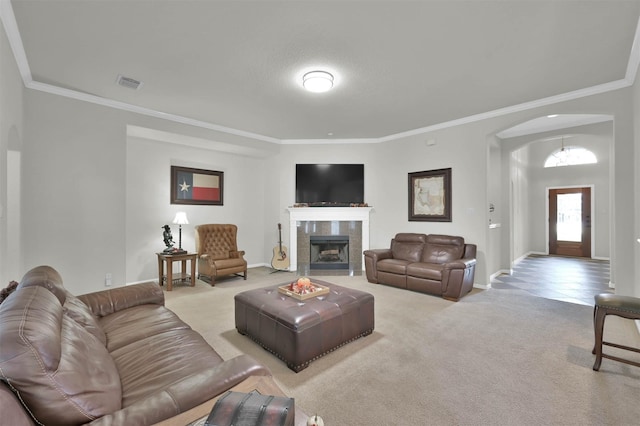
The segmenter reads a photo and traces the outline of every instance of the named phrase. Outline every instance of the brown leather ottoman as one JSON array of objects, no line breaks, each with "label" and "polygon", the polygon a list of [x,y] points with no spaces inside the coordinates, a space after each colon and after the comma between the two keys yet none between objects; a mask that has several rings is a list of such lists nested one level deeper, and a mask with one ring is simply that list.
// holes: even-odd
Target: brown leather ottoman
[{"label": "brown leather ottoman", "polygon": [[235,324],[239,333],[246,335],[285,362],[289,368],[296,372],[303,370],[312,361],[360,337],[371,334],[374,328],[374,297],[369,293],[336,285],[318,280],[311,280],[315,283],[330,287],[330,293],[302,301],[278,292],[278,286],[269,287],[242,292],[235,296]]}]

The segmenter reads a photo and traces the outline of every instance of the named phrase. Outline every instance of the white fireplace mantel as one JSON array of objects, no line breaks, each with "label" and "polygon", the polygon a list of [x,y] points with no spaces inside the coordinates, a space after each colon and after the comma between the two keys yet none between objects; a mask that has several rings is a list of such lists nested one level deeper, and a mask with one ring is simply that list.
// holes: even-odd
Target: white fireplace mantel
[{"label": "white fireplace mantel", "polygon": [[289,271],[297,271],[297,223],[301,221],[358,221],[362,222],[362,251],[369,249],[369,218],[372,207],[295,207],[293,208],[288,208],[290,215],[290,234],[289,255],[290,264]]}]

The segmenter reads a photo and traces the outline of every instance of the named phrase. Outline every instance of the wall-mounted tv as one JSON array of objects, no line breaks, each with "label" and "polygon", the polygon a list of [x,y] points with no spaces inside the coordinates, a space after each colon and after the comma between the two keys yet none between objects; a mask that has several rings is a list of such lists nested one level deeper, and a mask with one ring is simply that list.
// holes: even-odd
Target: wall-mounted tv
[{"label": "wall-mounted tv", "polygon": [[322,206],[358,204],[364,203],[364,164],[296,164],[296,190],[295,201],[299,204],[307,204],[311,206]]}]

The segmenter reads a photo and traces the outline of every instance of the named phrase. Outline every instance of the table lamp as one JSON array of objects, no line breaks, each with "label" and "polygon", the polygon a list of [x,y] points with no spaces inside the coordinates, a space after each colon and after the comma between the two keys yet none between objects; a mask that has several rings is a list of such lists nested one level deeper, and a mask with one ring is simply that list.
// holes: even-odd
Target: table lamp
[{"label": "table lamp", "polygon": [[179,224],[179,246],[178,251],[183,252],[185,252],[184,251],[181,246],[181,226],[184,224],[189,224],[187,217],[186,212],[177,212],[175,217],[173,221],[174,224]]}]

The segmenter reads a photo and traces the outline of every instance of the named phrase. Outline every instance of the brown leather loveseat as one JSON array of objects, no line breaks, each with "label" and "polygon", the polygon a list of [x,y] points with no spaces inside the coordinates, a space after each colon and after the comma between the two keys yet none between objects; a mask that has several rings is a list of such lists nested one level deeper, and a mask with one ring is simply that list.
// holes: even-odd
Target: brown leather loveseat
[{"label": "brown leather loveseat", "polygon": [[471,291],[473,286],[476,260],[476,244],[465,244],[463,237],[431,234],[432,235],[413,233],[398,233],[391,241],[390,249],[377,249],[364,251],[366,276],[369,282],[389,285],[428,294],[439,295],[448,300],[456,301]]},{"label": "brown leather loveseat", "polygon": [[2,409],[1,424],[22,425],[42,424],[51,425],[150,425],[178,415],[210,400],[251,376],[270,375],[270,371],[246,354],[224,361],[206,341],[164,305],[164,293],[156,283],[147,283],[115,288],[75,297],[63,287],[60,275],[52,267],[40,266],[28,272],[15,290],[0,305],[0,405]]}]

